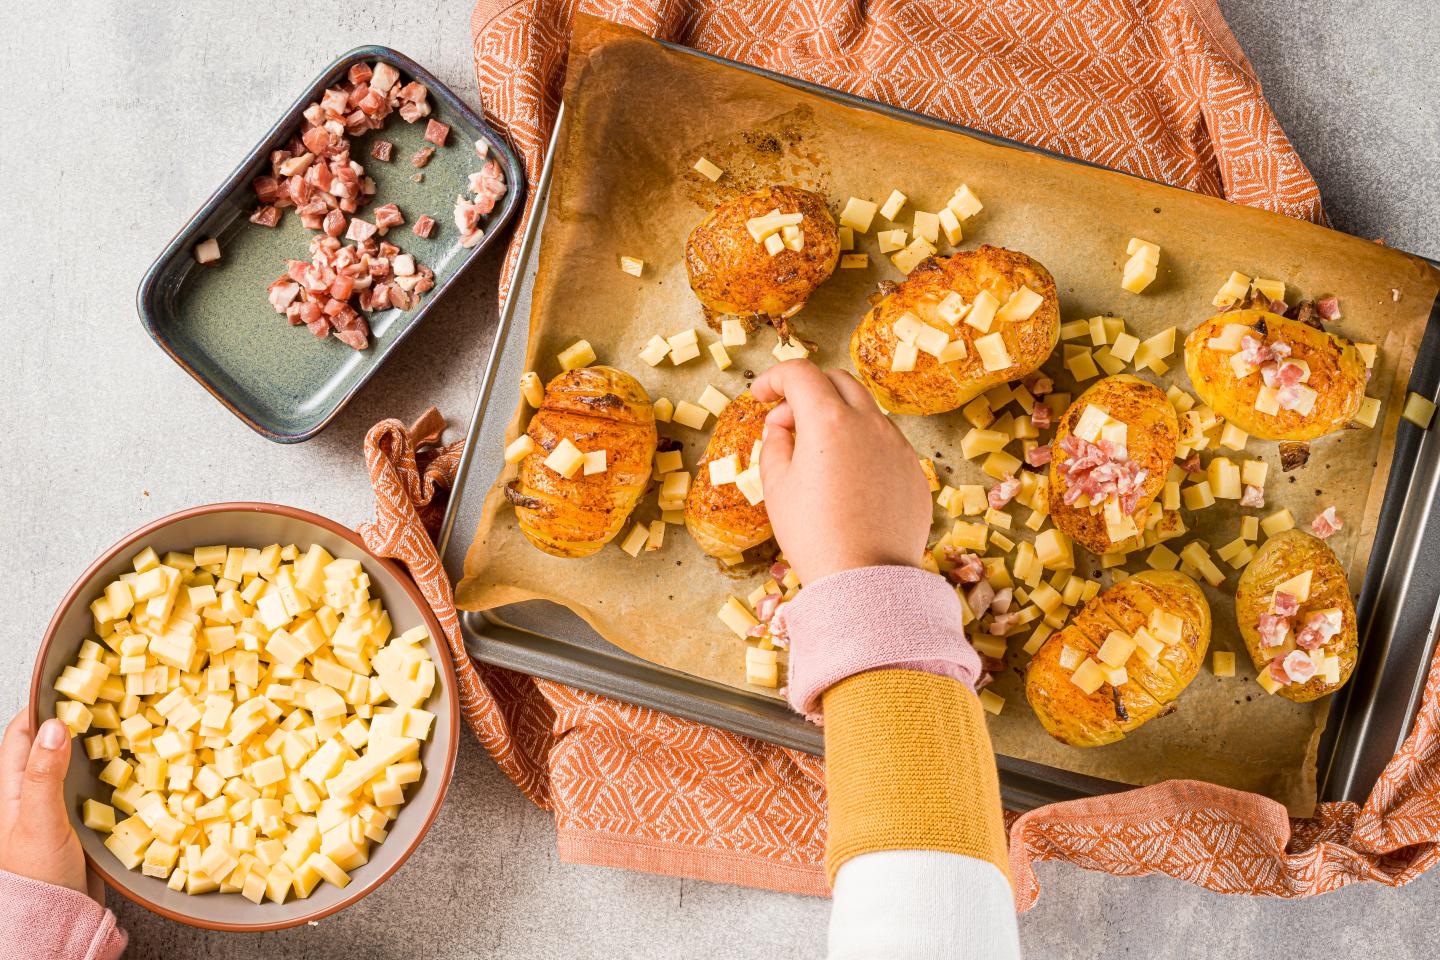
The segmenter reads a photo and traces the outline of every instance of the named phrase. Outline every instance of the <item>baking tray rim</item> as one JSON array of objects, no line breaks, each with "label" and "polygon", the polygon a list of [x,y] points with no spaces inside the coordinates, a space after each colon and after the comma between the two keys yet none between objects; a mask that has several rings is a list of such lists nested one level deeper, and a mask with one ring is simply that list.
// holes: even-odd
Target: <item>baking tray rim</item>
[{"label": "baking tray rim", "polygon": [[[379,370],[401,342],[419,326],[445,291],[504,233],[503,229],[522,207],[526,183],[522,164],[508,143],[452,89],[421,64],[400,51],[384,45],[370,44],[354,48],[338,56],[319,73],[172,237],[146,271],[136,292],[136,312],[148,336],[179,366],[245,425],[270,441],[287,445],[307,441],[325,429]],[[296,129],[306,106],[357,62],[371,59],[385,60],[426,85],[430,92],[482,133],[492,151],[502,159],[509,187],[500,209],[487,219],[486,235],[468,253],[458,267],[432,290],[393,338],[379,350],[357,380],[316,421],[296,432],[271,429],[239,406],[222,385],[215,383],[183,356],[171,342],[156,320],[160,299],[166,295],[165,281],[175,260],[189,257],[195,238],[228,197],[249,183],[262,161]]]},{"label": "baking tray rim", "polygon": [[[633,656],[600,638],[601,654],[570,640],[540,635],[505,623],[496,611],[460,612],[462,631],[476,659],[560,682],[819,756],[824,751],[821,732],[774,699],[687,675]],[[1362,723],[1348,722],[1357,684],[1351,682],[1336,695],[1317,755],[1317,795],[1322,799],[1364,799],[1379,772],[1377,757],[1363,757],[1373,736],[1368,719],[1376,704],[1373,690]],[[1179,190],[1184,189],[916,112],[660,40],[667,49],[735,68],[838,102],[942,130]],[[498,362],[511,335],[515,310],[542,232],[557,141],[567,114],[562,103],[552,130],[510,287],[501,310],[467,437],[475,437],[487,410]],[[1027,809],[1045,803],[1134,789],[1131,784],[1103,779],[997,754],[1002,796],[1011,809]],[[1375,539],[1377,548],[1415,503],[1407,494],[1416,481],[1422,445],[1436,455],[1440,440],[1401,421]],[[1393,616],[1383,652],[1368,642],[1377,625],[1376,599],[1394,567],[1396,537],[1383,552],[1373,547],[1359,601],[1362,625],[1362,666],[1368,649],[1382,655],[1383,669],[1395,631]],[[1412,725],[1436,642],[1436,620],[1440,618],[1440,597],[1437,593],[1406,702],[1404,719],[1379,765],[1389,761]],[[456,575],[463,569],[464,550],[451,557],[451,540],[478,444],[466,443],[437,541],[442,558]],[[723,701],[735,695],[752,710],[771,714],[768,723],[686,703],[667,695],[671,688],[656,680],[709,693]],[[592,663],[579,671],[565,665],[605,656],[653,678],[629,677],[630,688],[607,680],[613,675]],[[1419,384],[1431,393],[1440,379],[1440,361],[1419,350],[1409,387]],[[1440,299],[1437,295],[1424,336],[1430,355],[1440,353]],[[1403,597],[1422,537],[1410,540],[1409,559],[1400,592]],[[570,653],[548,653],[535,649],[537,642],[566,648]],[[1423,526],[1433,513],[1434,497],[1419,519]],[[1370,672],[1371,688],[1380,685],[1382,669]],[[648,686],[661,695],[635,695]],[[1440,476],[1439,465],[1430,479],[1432,490]],[[1435,259],[1417,257],[1438,268]],[[478,495],[482,503],[490,483]],[[1341,742],[1351,747],[1343,756]]]}]

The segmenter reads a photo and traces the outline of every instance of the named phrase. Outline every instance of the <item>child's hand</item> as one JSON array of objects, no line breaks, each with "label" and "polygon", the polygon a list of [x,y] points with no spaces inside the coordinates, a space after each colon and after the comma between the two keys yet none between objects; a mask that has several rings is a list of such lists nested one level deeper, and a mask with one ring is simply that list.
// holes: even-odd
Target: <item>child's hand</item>
[{"label": "child's hand", "polygon": [[846,371],[823,372],[810,361],[796,360],[775,365],[754,381],[750,392],[761,402],[784,401],[767,417],[761,459],[761,475],[767,509],[778,543],[804,585],[836,572],[873,565],[919,565],[933,517],[928,485],[912,446],[879,408],[867,389]]},{"label": "child's hand", "polygon": [[29,878],[62,886],[90,896],[103,903],[103,888],[97,883],[90,890],[83,852],[68,817],[62,790],[63,780],[70,760],[71,734],[62,721],[53,718],[42,723],[37,736],[30,729],[29,711],[23,709],[10,723],[0,745],[0,869]]}]

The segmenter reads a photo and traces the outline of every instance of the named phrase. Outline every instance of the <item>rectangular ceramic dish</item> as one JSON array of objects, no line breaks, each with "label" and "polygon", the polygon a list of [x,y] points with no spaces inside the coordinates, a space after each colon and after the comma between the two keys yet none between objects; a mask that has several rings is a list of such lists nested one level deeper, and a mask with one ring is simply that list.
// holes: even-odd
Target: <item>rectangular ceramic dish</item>
[{"label": "rectangular ceramic dish", "polygon": [[[470,107],[426,69],[404,55],[386,47],[366,45],[342,55],[311,83],[169,244],[147,272],[136,297],[140,319],[154,341],[237,417],[268,439],[285,443],[305,441],[323,429],[409,332],[419,324],[462,271],[499,237],[502,228],[524,202],[524,173],[518,158]],[[303,110],[358,62],[384,61],[429,88],[432,117],[452,127],[448,140],[421,170],[409,158],[424,145],[425,120],[410,124],[394,114],[382,129],[354,138],[354,157],[378,184],[375,199],[361,208],[362,216],[376,204],[397,202],[408,223],[397,229],[398,245],[435,271],[435,286],[409,311],[390,309],[368,314],[372,332],[370,348],[356,352],[331,336],[317,341],[303,326],[293,327],[267,303],[267,285],[284,272],[286,259],[309,259],[308,244],[314,232],[303,227],[293,209],[285,211],[277,229],[248,222],[258,204],[251,181],[269,170],[269,156],[299,131]],[[482,224],[486,237],[474,247],[462,248],[452,214],[455,197],[465,189],[468,175],[483,165],[472,145],[482,138],[503,169],[509,190]],[[220,241],[220,263],[203,268],[194,260],[195,245],[212,236]],[[421,213],[434,218],[437,227],[428,239],[417,238],[409,228]],[[380,138],[395,144],[389,163],[371,159],[371,144]]]},{"label": "rectangular ceramic dish", "polygon": [[[1336,696],[1318,754],[1319,799],[1362,801],[1410,729],[1434,652],[1436,615],[1440,586],[1440,436],[1402,421],[1372,558],[1360,595],[1361,657],[1354,680]],[[635,657],[608,643],[571,611],[543,601],[531,601],[483,613],[461,612],[461,626],[470,654],[478,659],[807,752],[822,753],[822,733],[775,699],[690,677]],[[502,314],[439,542],[446,569],[457,583],[489,489],[501,469],[504,432],[518,401],[518,382],[526,354],[530,300],[535,280],[551,170],[548,161],[535,187],[538,200],[522,243],[519,271]],[[1130,789],[1128,785],[998,756],[1004,802],[1009,809],[1024,810],[1046,803]],[[720,61],[841,102],[1035,152],[1036,148],[740,64]],[[1433,398],[1440,383],[1440,302],[1436,303],[1412,374],[1410,389]],[[687,55],[719,60],[684,48]]]}]

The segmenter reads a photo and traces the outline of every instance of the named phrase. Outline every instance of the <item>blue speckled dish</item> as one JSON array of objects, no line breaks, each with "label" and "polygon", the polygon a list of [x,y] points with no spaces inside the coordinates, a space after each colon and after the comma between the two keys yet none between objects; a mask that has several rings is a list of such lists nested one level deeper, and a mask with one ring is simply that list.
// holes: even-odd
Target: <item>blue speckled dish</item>
[{"label": "blue speckled dish", "polygon": [[[177,235],[147,271],[136,298],[140,319],[155,342],[245,424],[275,442],[290,443],[307,440],[325,427],[401,341],[421,321],[464,268],[495,241],[524,200],[524,173],[516,154],[455,93],[407,56],[383,46],[364,46],[348,52],[332,63],[305,91]],[[418,172],[409,158],[424,145],[425,120],[410,125],[394,114],[384,128],[353,139],[353,155],[377,182],[377,196],[359,212],[364,217],[377,204],[397,202],[408,222],[391,233],[400,246],[434,271],[436,284],[413,309],[368,313],[372,334],[369,349],[356,352],[331,336],[319,341],[303,326],[292,326],[267,303],[267,285],[284,272],[286,259],[307,259],[311,231],[302,226],[293,208],[286,210],[277,229],[248,222],[258,203],[250,182],[269,170],[269,156],[300,128],[303,110],[358,62],[388,61],[408,80],[418,80],[429,88],[432,117],[451,126],[449,139]],[[468,174],[481,168],[472,144],[482,137],[504,170],[510,189],[482,224],[486,237],[473,248],[462,248],[451,216],[455,197],[465,189]],[[202,267],[194,260],[194,246],[209,237],[219,238],[222,256],[218,264]],[[422,213],[431,216],[437,224],[429,240],[416,237],[409,228]],[[370,145],[379,138],[396,145],[390,162],[371,159]],[[425,174],[421,184],[409,179],[417,172]]]}]

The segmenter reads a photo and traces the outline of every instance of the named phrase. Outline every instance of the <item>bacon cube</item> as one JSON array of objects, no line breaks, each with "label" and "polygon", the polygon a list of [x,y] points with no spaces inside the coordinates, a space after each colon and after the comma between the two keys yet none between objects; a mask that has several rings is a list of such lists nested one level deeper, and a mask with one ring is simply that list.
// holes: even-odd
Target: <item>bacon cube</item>
[{"label": "bacon cube", "polygon": [[351,83],[358,85],[362,83],[367,83],[373,75],[373,71],[369,64],[361,62],[351,66],[348,73],[348,78]]},{"label": "bacon cube", "polygon": [[372,158],[382,162],[388,162],[392,159],[394,145],[390,141],[378,140],[372,146],[371,154]]},{"label": "bacon cube", "polygon": [[450,130],[449,126],[435,119],[430,119],[427,123],[424,139],[438,146],[444,146],[449,134]]},{"label": "bacon cube", "polygon": [[251,222],[270,228],[276,227],[280,223],[281,212],[277,207],[270,205],[263,205],[256,209],[250,218]]},{"label": "bacon cube", "polygon": [[425,147],[413,155],[411,159],[412,165],[418,168],[423,168],[428,163],[435,152],[434,147]]},{"label": "bacon cube", "polygon": [[435,220],[427,215],[421,215],[416,221],[412,228],[412,232],[416,236],[427,240],[432,234],[435,226]]},{"label": "bacon cube", "polygon": [[406,222],[403,214],[395,203],[390,203],[375,208],[374,213],[376,225],[383,237],[385,231],[392,227],[402,225]]}]

